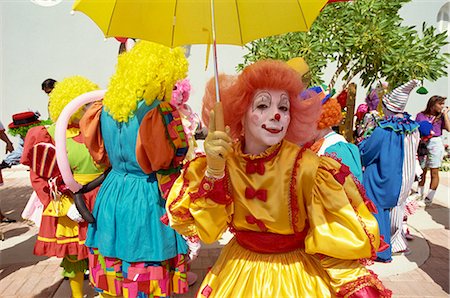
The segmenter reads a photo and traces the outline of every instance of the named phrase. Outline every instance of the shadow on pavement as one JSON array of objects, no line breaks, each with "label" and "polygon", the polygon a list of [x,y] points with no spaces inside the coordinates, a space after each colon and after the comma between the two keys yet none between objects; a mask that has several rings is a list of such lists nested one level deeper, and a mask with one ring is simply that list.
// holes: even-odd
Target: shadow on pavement
[{"label": "shadow on pavement", "polygon": [[28,227],[18,227],[20,228],[15,228],[7,230],[4,232],[6,240],[14,237],[19,236],[25,233],[31,229]]},{"label": "shadow on pavement", "polygon": [[48,259],[48,257],[44,256],[35,256],[33,253],[34,244],[36,240],[36,235],[26,240],[6,249],[2,249],[0,252],[0,260],[1,258],[0,268],[2,271],[0,274],[0,280],[4,279],[7,276],[21,268],[31,266],[36,264],[41,261]]},{"label": "shadow on pavement", "polygon": [[60,286],[63,281],[63,278],[52,285],[44,289],[39,293],[33,296],[35,298],[46,298],[53,297],[56,292]]},{"label": "shadow on pavement", "polygon": [[427,207],[426,206],[425,211],[428,212],[434,221],[445,226],[445,229],[449,230],[449,208],[447,208],[443,206],[435,204],[431,205],[433,206]]},{"label": "shadow on pavement", "polygon": [[432,278],[434,282],[440,286],[446,293],[450,294],[449,277],[449,272],[448,268],[449,260],[449,252],[450,254],[449,248],[434,244],[429,241],[429,244],[432,257],[427,260],[420,268]]},{"label": "shadow on pavement", "polygon": [[14,219],[18,221],[22,220],[21,214],[27,203],[33,191],[30,186],[12,187],[5,187],[6,185],[0,188],[0,199],[1,197],[0,206],[1,212],[9,218]]}]

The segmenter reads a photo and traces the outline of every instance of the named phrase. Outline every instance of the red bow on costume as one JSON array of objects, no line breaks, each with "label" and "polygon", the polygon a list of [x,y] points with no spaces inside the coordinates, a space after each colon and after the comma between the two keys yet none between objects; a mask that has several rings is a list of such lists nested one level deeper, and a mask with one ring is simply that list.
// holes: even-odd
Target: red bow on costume
[{"label": "red bow on costume", "polygon": [[245,197],[248,199],[252,199],[256,198],[261,201],[266,202],[267,200],[267,190],[263,189],[256,190],[250,187],[247,187],[245,191]]},{"label": "red bow on costume", "polygon": [[344,164],[341,164],[341,166],[338,173],[337,173],[333,175],[336,180],[342,185],[344,184],[345,180],[346,177],[351,174],[350,170],[348,166]]},{"label": "red bow on costume", "polygon": [[265,171],[264,163],[261,159],[261,161],[257,160],[249,160],[246,165],[246,172],[247,174],[251,174],[258,173],[259,175],[263,175]]},{"label": "red bow on costume", "polygon": [[390,245],[385,242],[384,239],[384,235],[380,235],[380,244],[378,250],[378,252],[382,252],[389,248]]},{"label": "red bow on costume", "polygon": [[259,228],[261,231],[265,232],[267,231],[267,227],[265,225],[262,221],[257,219],[253,216],[251,215],[245,216],[247,223],[252,224],[256,224]]}]

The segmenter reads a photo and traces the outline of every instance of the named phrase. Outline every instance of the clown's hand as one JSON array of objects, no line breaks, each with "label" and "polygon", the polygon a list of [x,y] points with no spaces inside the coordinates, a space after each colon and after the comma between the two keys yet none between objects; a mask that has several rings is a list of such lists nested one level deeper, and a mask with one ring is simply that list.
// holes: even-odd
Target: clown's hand
[{"label": "clown's hand", "polygon": [[188,246],[188,255],[189,259],[187,262],[187,263],[191,263],[193,261],[198,257],[200,249],[201,249],[201,245],[200,241],[198,237],[187,237],[183,236],[184,240],[185,239]]},{"label": "clown's hand", "polygon": [[72,204],[69,208],[67,214],[68,217],[72,220],[79,223],[80,222],[84,221],[81,215],[77,209],[75,204]]},{"label": "clown's hand", "polygon": [[209,123],[208,134],[205,140],[204,144],[207,161],[207,169],[206,173],[208,177],[215,178],[221,178],[224,176],[226,159],[228,155],[232,150],[232,141],[229,135],[229,127],[224,128],[223,113],[221,107],[221,103],[217,103],[213,111],[210,112],[210,119]]}]

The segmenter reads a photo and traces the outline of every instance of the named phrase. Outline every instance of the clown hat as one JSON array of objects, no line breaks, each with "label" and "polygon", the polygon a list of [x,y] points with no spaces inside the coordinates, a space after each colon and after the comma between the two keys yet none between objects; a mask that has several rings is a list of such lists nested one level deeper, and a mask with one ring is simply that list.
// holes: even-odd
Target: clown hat
[{"label": "clown hat", "polygon": [[12,115],[13,122],[11,122],[8,126],[9,129],[11,129],[28,126],[33,124],[40,123],[39,117],[36,113],[29,111],[25,112],[23,112]]},{"label": "clown hat", "polygon": [[300,94],[300,98],[307,98],[311,97],[311,93],[320,95],[322,106],[330,97],[331,99],[331,94],[329,93],[327,94],[321,86],[315,86],[307,89]]},{"label": "clown hat", "polygon": [[420,82],[419,80],[413,79],[402,85],[394,89],[389,93],[383,96],[382,101],[386,108],[392,112],[399,113],[403,112],[406,106],[409,96],[411,92]]},{"label": "clown hat", "polygon": [[287,61],[286,63],[298,73],[302,76],[309,72],[309,67],[305,60],[301,57],[296,57]]}]

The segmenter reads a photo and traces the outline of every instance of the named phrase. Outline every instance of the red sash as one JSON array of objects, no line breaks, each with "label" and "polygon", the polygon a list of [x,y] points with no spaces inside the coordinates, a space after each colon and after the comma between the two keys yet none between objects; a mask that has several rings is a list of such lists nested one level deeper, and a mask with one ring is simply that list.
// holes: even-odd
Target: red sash
[{"label": "red sash", "polygon": [[277,234],[265,232],[243,231],[234,231],[235,236],[238,243],[243,247],[249,250],[259,253],[267,253],[271,254],[276,253],[284,253],[288,252],[293,251],[300,248],[304,248],[304,240],[307,233],[307,228],[303,232],[296,234],[291,234],[287,235]]}]

